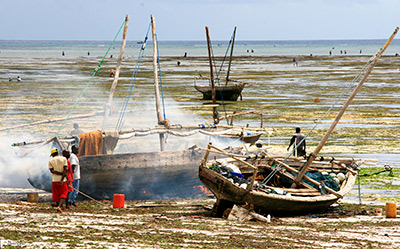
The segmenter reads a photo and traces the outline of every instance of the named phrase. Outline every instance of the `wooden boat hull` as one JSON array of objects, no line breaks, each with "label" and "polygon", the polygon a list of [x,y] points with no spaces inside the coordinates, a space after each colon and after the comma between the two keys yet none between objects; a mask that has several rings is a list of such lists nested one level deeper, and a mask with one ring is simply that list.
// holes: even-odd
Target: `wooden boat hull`
[{"label": "wooden boat hull", "polygon": [[[216,94],[215,95],[216,100],[236,101],[244,88],[245,84],[244,83],[241,83],[232,85],[224,86],[216,86],[215,88]],[[211,100],[212,98],[212,91],[211,86],[203,86],[195,85],[196,90],[202,93],[203,95],[203,99],[206,100]]]},{"label": "wooden boat hull", "polygon": [[[340,186],[338,192],[321,195],[320,190],[312,188],[294,189],[268,186],[268,188],[282,191],[282,193],[265,191],[255,188],[247,189],[249,184],[240,185],[208,167],[204,160],[200,166],[198,172],[200,181],[213,193],[218,200],[213,210],[215,215],[221,216],[224,210],[233,206],[233,204],[241,205],[246,203],[254,205],[254,211],[264,214],[273,214],[279,216],[286,216],[304,214],[315,212],[320,212],[326,209],[350,191],[354,185],[357,173],[349,168],[345,168],[343,163],[335,164],[328,161],[322,162],[318,161],[313,164],[312,171],[319,171],[332,170],[338,173],[344,173],[347,177]],[[263,173],[268,174],[272,168],[267,165],[274,165],[275,159],[257,157],[246,161],[247,164],[253,164],[259,173]],[[227,160],[227,163],[233,163],[242,170],[241,173],[248,176],[253,175],[254,170],[248,168],[245,164]],[[286,163],[293,169],[299,169],[305,160],[295,158]],[[277,179],[282,183],[284,175]],[[282,194],[284,190],[293,194]],[[213,159],[209,167],[214,167]],[[226,158],[220,161],[226,160]]]},{"label": "wooden boat hull", "polygon": [[[315,212],[321,212],[340,199],[336,195],[331,194],[313,197],[298,197],[264,193],[257,191],[249,191],[234,184],[224,177],[214,171],[201,166],[199,169],[199,177],[201,182],[215,195],[217,199],[240,205],[250,203],[254,205],[254,211],[264,214],[271,214],[279,216],[286,216],[304,214]],[[355,177],[351,177],[347,184],[351,185],[350,190],[354,184]]]},{"label": "wooden boat hull", "polygon": [[[84,193],[96,199],[112,199],[113,195],[117,193],[125,194],[125,198],[130,200],[159,199],[178,198],[202,196],[205,193],[199,191],[201,183],[197,176],[198,164],[204,156],[204,151],[194,149],[190,150],[155,152],[132,153],[108,155],[88,156],[84,156],[80,157],[81,171],[80,190]],[[45,190],[51,193],[51,175],[47,170],[29,178],[29,181],[33,187]]]}]

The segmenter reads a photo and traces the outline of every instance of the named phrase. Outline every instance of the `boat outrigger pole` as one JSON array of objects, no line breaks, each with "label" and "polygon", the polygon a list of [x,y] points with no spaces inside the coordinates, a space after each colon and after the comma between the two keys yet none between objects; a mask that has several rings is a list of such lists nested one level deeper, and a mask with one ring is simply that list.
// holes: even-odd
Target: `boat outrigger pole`
[{"label": "boat outrigger pole", "polygon": [[[153,70],[154,82],[156,109],[158,121],[158,124],[163,124],[163,118],[160,107],[161,100],[160,95],[160,91],[158,75],[158,63],[157,65],[158,59],[157,42],[155,24],[155,20],[153,15],[151,15],[152,32],[153,46]],[[164,134],[159,134],[160,142],[160,150],[163,151],[165,150],[165,139]]]},{"label": "boat outrigger pole", "polygon": [[103,129],[104,131],[107,118],[111,113],[111,108],[113,96],[118,82],[120,70],[122,62],[124,50],[126,43],[126,38],[129,20],[129,15],[126,15],[125,21],[124,25],[123,38],[120,50],[120,53],[117,66],[115,73],[113,82],[110,91],[109,97],[107,102],[105,106],[104,119],[103,118],[102,131]]},{"label": "boat outrigger pole", "polygon": [[[214,80],[213,64],[212,61],[211,44],[210,39],[208,26],[205,26],[207,42],[208,52],[209,57],[210,73],[210,78],[212,93],[212,101],[215,106],[216,103],[216,98],[215,93],[216,95]],[[218,114],[217,107],[213,107],[213,116],[214,124],[218,124],[219,123],[219,119]]]},{"label": "boat outrigger pole", "polygon": [[296,187],[302,179],[308,168],[316,157],[320,151],[335,128],[337,124],[352,101],[357,93],[358,93],[364,82],[365,82],[378,60],[394,38],[400,28],[396,27],[395,31],[380,50],[376,54],[373,58],[370,59],[369,64],[370,64],[356,88],[355,88],[346,102],[331,125],[327,132],[315,150],[310,155],[308,159],[295,179],[293,185],[292,183],[292,188]]}]

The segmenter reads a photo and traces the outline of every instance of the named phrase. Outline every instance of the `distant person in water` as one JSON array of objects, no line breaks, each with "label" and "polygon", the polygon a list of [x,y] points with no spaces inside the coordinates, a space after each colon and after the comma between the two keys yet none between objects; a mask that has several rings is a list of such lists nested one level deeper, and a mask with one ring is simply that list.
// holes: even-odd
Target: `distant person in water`
[{"label": "distant person in water", "polygon": [[20,76],[17,76],[17,81],[21,81],[22,79],[21,80]]},{"label": "distant person in water", "polygon": [[62,52],[62,56],[65,56],[65,54],[63,50]]},{"label": "distant person in water", "polygon": [[10,75],[9,78],[8,78],[10,82],[12,81],[12,77]]},{"label": "distant person in water", "polygon": [[61,207],[68,194],[67,179],[67,169],[68,165],[67,160],[65,157],[59,155],[57,149],[53,148],[51,151],[51,157],[53,157],[49,160],[48,167],[52,175],[52,200],[56,203],[52,206],[55,206],[59,212],[63,212]]},{"label": "distant person in water", "polygon": [[301,133],[301,130],[298,126],[295,131],[297,132],[291,137],[290,143],[287,149],[289,152],[289,148],[294,144],[295,147],[298,146],[296,151],[297,157],[302,157],[306,155],[306,142],[304,134]]},{"label": "distant person in water", "polygon": [[79,124],[78,123],[74,123],[73,126],[74,128],[70,133],[71,136],[77,136],[82,133],[84,133],[82,129],[79,128]]}]

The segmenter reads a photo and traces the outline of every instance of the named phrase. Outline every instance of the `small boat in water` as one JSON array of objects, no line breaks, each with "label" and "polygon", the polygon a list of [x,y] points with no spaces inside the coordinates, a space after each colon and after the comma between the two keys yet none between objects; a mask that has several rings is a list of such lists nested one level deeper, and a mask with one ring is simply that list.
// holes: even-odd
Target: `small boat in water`
[{"label": "small boat in water", "polygon": [[[196,77],[194,83],[195,89],[203,94],[203,100],[213,100],[215,105],[215,100],[232,101],[236,101],[240,95],[241,98],[241,93],[244,88],[246,83],[230,79],[229,75],[230,73],[234,45],[236,30],[235,26],[231,41],[230,54],[230,58],[226,78],[224,83],[219,84],[219,73],[217,73],[217,77],[214,76],[213,59],[211,49],[211,45],[208,28],[206,25],[206,34],[207,38],[208,52],[210,68],[210,78],[202,77]],[[197,79],[208,79],[208,85],[197,85],[196,82]],[[218,84],[214,81],[217,80]],[[233,82],[230,85],[229,82]]]}]

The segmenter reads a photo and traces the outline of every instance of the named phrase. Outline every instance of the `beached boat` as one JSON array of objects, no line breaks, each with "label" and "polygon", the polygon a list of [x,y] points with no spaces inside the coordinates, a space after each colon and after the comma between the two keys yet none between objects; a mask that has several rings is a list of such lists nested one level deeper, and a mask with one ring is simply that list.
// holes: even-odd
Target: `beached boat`
[{"label": "beached boat", "polygon": [[[305,181],[301,183],[301,188],[291,188],[295,175],[299,173],[306,160],[293,157],[287,158],[285,163],[285,156],[272,156],[266,153],[248,157],[235,156],[208,161],[206,156],[200,166],[198,174],[201,181],[215,196],[217,200],[213,211],[216,216],[222,216],[223,212],[234,205],[250,204],[254,205],[254,211],[265,214],[284,215],[290,215],[303,214],[322,211],[348,193],[354,185],[358,167],[364,162],[360,159],[346,159],[326,158],[322,161],[313,161],[305,177]],[[282,167],[267,183],[266,180],[277,166]],[[225,153],[216,147],[210,146],[209,151],[215,153]],[[320,180],[324,182],[321,186]]]},{"label": "beached boat", "polygon": [[[199,167],[199,177],[201,181],[217,198],[213,211],[215,215],[220,216],[229,208],[236,204],[240,205],[244,204],[263,214],[286,215],[304,214],[322,211],[341,198],[351,190],[355,182],[358,168],[363,164],[365,160],[357,159],[316,158],[339,121],[372,70],[378,60],[393,39],[399,29],[397,28],[385,44],[367,64],[364,73],[359,82],[352,92],[319,144],[306,160],[285,156],[273,156],[265,153],[250,157],[240,157],[236,155],[231,155],[214,146],[210,145]],[[228,158],[208,161],[209,153],[221,153]]]},{"label": "beached boat", "polygon": [[[219,84],[219,77],[214,78],[213,61],[211,49],[211,45],[208,28],[206,25],[206,33],[207,39],[208,51],[210,70],[210,78],[202,77],[196,77],[194,83],[195,89],[203,94],[203,100],[218,100],[236,101],[240,95],[241,98],[241,93],[244,88],[246,83],[230,79],[229,75],[230,73],[233,51],[234,44],[236,31],[236,26],[234,29],[233,35],[231,40],[230,55],[229,63],[226,77],[224,83]],[[199,79],[205,79],[209,80],[208,85],[197,85],[196,80]],[[218,84],[214,83],[217,79]]]},{"label": "beached boat", "polygon": [[[114,154],[113,151],[119,140],[123,135],[137,136],[137,131],[119,132],[96,131],[79,134],[79,157],[81,169],[80,191],[96,199],[111,198],[114,193],[124,193],[127,199],[155,199],[177,197],[190,197],[199,194],[195,186],[201,185],[197,175],[197,165],[205,153],[197,148],[174,151],[166,151],[164,134],[167,133],[167,129],[154,131],[160,136],[160,151],[127,153]],[[156,104],[157,114],[159,125],[164,121],[160,111],[160,100],[158,79],[157,50],[154,17],[151,17],[153,35],[154,75],[154,84],[156,95]],[[32,186],[51,192],[51,175],[45,170],[41,173],[31,176],[28,180]],[[104,119],[109,116],[112,98],[118,79],[120,67],[120,62],[116,70],[114,81],[111,88],[110,96],[105,108]],[[48,141],[48,143],[55,142],[60,150],[65,149],[65,143],[74,144],[74,138],[61,139],[55,138]],[[125,21],[125,25],[119,63],[123,56],[123,49],[126,42],[126,32],[128,21],[128,15]]]},{"label": "beached boat", "polygon": [[[111,198],[115,192],[125,194],[126,199],[160,199],[178,197],[191,197],[205,194],[200,192],[198,187],[201,183],[197,176],[198,164],[206,153],[195,145],[185,150],[177,150],[169,151],[165,150],[165,134],[171,134],[180,133],[176,136],[188,136],[199,131],[203,132],[216,129],[216,125],[206,126],[195,126],[189,127],[175,126],[167,122],[161,113],[160,87],[158,83],[158,58],[154,19],[151,15],[153,38],[153,54],[154,84],[156,99],[156,107],[158,126],[150,129],[135,129],[124,131],[120,130],[111,132],[100,130],[79,134],[79,157],[81,169],[80,191],[96,199]],[[141,136],[159,134],[160,151],[123,153],[113,153],[119,140],[129,137]],[[41,172],[30,176],[28,180],[33,187],[51,192],[51,174],[45,169]],[[115,74],[108,101],[105,107],[103,126],[110,113],[112,98],[118,79],[125,41],[128,15],[125,22],[124,34],[119,61]],[[72,145],[77,142],[75,137],[60,138],[56,137],[44,142],[48,144],[52,143],[61,150],[66,149],[65,144]],[[35,144],[25,142],[22,146]],[[43,145],[42,140],[36,144]]]},{"label": "beached boat", "polygon": [[[234,84],[226,85],[215,86],[215,99],[217,100],[232,101],[236,101],[241,94],[241,93],[245,86],[245,83],[241,82],[239,82]],[[195,86],[195,89],[203,94],[203,99],[206,100],[212,100],[212,93],[213,91],[211,86],[207,85],[198,85],[195,82],[194,88]],[[199,76],[197,79],[201,79]]]}]

